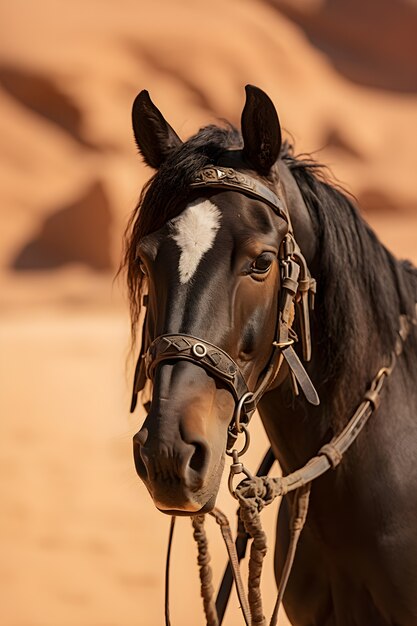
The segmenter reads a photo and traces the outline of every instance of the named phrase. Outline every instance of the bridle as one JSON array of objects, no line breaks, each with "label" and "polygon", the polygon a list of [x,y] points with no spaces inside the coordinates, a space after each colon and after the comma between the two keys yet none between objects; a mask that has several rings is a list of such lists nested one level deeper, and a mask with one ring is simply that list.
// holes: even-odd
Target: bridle
[{"label": "bridle", "polygon": [[288,364],[294,392],[298,395],[298,386],[302,389],[307,400],[314,405],[320,404],[317,393],[293,346],[298,339],[292,328],[295,307],[299,310],[303,358],[308,362],[311,357],[310,312],[314,306],[316,282],[311,276],[304,257],[295,239],[288,209],[279,183],[280,197],[267,186],[255,178],[231,168],[211,165],[201,169],[190,184],[190,188],[220,188],[240,192],[266,203],[287,225],[287,231],[280,245],[278,257],[280,270],[281,284],[276,329],[270,357],[267,365],[255,388],[250,390],[238,365],[227,352],[207,340],[184,333],[159,335],[147,346],[143,332],[141,350],[136,368],[131,407],[131,412],[135,409],[138,394],[144,387],[147,380],[152,380],[156,368],[161,362],[183,360],[190,361],[203,368],[220,381],[231,391],[235,401],[234,415],[229,428],[228,451],[238,435],[248,423],[261,397],[273,384],[284,360]]}]

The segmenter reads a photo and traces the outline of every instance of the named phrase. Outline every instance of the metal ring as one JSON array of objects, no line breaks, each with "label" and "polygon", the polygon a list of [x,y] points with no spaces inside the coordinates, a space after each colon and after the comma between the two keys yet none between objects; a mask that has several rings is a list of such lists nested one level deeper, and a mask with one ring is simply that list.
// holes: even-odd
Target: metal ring
[{"label": "metal ring", "polygon": [[281,348],[287,347],[293,344],[294,344],[294,339],[289,339],[286,341],[280,342],[274,341],[273,340],[272,345],[276,347]]},{"label": "metal ring", "polygon": [[237,433],[241,433],[243,429],[244,424],[241,424],[241,417],[242,409],[244,404],[249,398],[252,399],[254,394],[251,392],[246,392],[240,399],[235,409],[234,420],[233,420]]},{"label": "metal ring", "polygon": [[232,457],[236,454],[238,458],[239,457],[244,455],[248,449],[250,444],[250,434],[248,430],[246,425],[242,424],[241,426],[242,430],[239,432],[244,432],[245,436],[245,440],[242,449],[238,451],[234,448],[231,450],[226,450],[226,454]]},{"label": "metal ring", "polygon": [[244,474],[245,477],[249,479],[253,479],[253,475],[241,464],[242,468],[240,472],[236,472],[236,473],[232,471],[229,473],[228,482],[228,486],[230,494],[236,499],[238,499],[236,492],[233,486],[233,480],[235,476],[240,474]]},{"label": "metal ring", "polygon": [[390,364],[387,366],[380,368],[380,369],[372,382],[371,387],[374,390],[380,391],[381,390],[386,378],[391,374],[396,362],[396,356],[394,351],[391,356]]},{"label": "metal ring", "polygon": [[203,358],[207,353],[207,349],[205,345],[201,343],[195,343],[192,348],[192,351],[195,356],[199,358]]}]

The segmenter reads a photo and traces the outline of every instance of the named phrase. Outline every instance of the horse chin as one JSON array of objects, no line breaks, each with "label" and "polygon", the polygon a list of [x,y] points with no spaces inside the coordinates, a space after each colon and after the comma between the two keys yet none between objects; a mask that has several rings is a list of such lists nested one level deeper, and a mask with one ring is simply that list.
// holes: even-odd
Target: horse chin
[{"label": "horse chin", "polygon": [[160,508],[156,503],[156,508],[161,512],[170,516],[186,516],[190,517],[207,513],[211,512],[215,506],[217,496],[216,492],[206,503],[206,504],[197,510],[172,509],[168,509]]}]

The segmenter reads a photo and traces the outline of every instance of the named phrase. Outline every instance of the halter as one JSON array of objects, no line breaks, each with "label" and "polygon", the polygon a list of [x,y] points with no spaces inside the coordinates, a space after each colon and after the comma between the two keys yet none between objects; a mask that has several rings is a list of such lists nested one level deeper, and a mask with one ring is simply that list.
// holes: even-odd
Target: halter
[{"label": "halter", "polygon": [[291,328],[295,304],[300,314],[300,323],[303,357],[306,362],[311,358],[310,312],[314,307],[314,297],[316,290],[316,281],[311,277],[307,264],[295,239],[287,206],[283,200],[259,180],[230,168],[209,165],[201,169],[191,184],[191,188],[219,188],[233,190],[262,201],[270,207],[276,215],[287,223],[288,229],[280,246],[278,256],[281,284],[276,330],[270,358],[263,376],[253,391],[248,388],[244,375],[232,357],[219,347],[204,339],[186,334],[166,334],[158,336],[149,346],[145,345],[145,335],[143,331],[141,350],[136,367],[131,406],[131,412],[135,410],[138,394],[144,387],[148,379],[152,380],[156,367],[163,361],[188,360],[203,368],[226,385],[235,398],[235,411],[229,430],[228,450],[242,429],[242,425],[247,425],[261,397],[274,382],[284,359],[289,367],[293,390],[297,396],[299,385],[309,403],[319,405],[318,395],[306,371],[293,347],[298,338]]}]

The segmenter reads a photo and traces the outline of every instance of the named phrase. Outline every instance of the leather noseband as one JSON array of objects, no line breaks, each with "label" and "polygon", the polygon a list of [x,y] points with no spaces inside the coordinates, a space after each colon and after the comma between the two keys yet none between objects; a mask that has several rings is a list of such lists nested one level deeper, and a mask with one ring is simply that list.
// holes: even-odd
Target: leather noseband
[{"label": "leather noseband", "polygon": [[167,334],[157,337],[151,344],[145,356],[145,364],[147,377],[152,379],[154,370],[159,363],[166,360],[175,360],[179,359],[191,361],[198,364],[224,382],[232,392],[237,402],[242,396],[249,391],[240,369],[233,359],[224,351],[212,343],[190,335],[180,334]]}]

